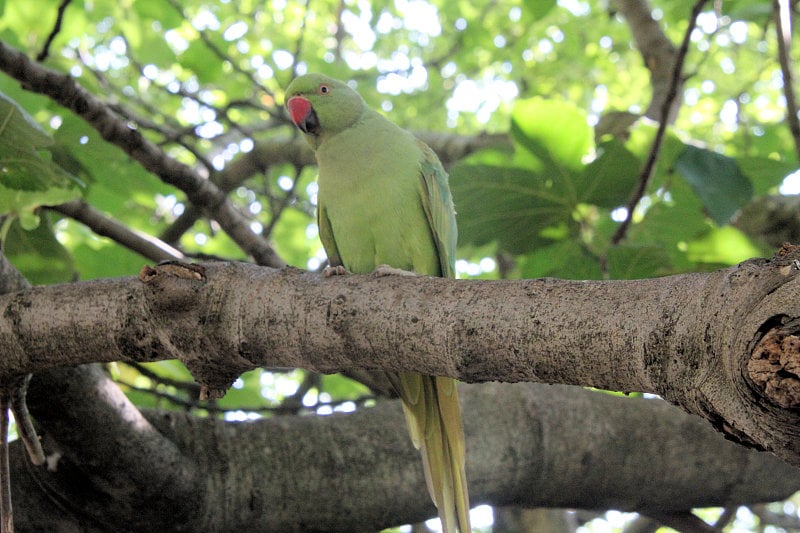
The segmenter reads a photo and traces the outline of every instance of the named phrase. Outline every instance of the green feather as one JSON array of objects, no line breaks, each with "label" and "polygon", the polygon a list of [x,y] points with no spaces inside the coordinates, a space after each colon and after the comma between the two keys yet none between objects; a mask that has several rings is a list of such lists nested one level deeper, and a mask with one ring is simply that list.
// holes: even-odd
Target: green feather
[{"label": "green feather", "polygon": [[[439,160],[429,147],[367,106],[359,95],[346,84],[318,74],[310,74],[295,79],[287,89],[286,100],[298,97],[308,100],[315,115],[303,135],[315,151],[319,168],[318,221],[320,237],[332,266],[342,265],[352,273],[369,273],[382,264],[427,275],[453,277],[457,235],[455,213],[446,174]],[[429,492],[438,509],[445,533],[470,531],[468,491],[464,468],[465,460],[464,438],[455,379],[403,373],[387,375],[401,399],[412,440],[421,453]]]}]

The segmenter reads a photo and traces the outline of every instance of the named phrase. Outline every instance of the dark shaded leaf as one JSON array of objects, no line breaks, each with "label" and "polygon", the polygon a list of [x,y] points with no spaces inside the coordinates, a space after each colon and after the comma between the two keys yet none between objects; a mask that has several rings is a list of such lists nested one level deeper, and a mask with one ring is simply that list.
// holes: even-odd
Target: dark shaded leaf
[{"label": "dark shaded leaf", "polygon": [[458,214],[459,236],[460,245],[482,245],[496,240],[501,249],[514,253],[523,253],[542,245],[541,233],[544,229],[568,218],[572,207],[564,202],[564,198],[553,191],[552,183],[539,174],[523,168],[498,166],[483,164],[460,164],[454,168],[450,178],[451,187]]},{"label": "dark shaded leaf", "polygon": [[675,168],[687,181],[702,201],[706,211],[717,224],[722,225],[729,223],[734,214],[753,197],[753,185],[745,175],[740,170],[734,159],[712,151],[688,145],[684,151],[675,162]]},{"label": "dark shaded leaf", "polygon": [[642,279],[658,275],[668,275],[672,269],[670,257],[664,248],[658,246],[638,245],[625,245],[612,246],[608,251],[607,255],[609,275],[611,279]]},{"label": "dark shaded leaf", "polygon": [[537,20],[547,15],[557,4],[557,0],[526,0],[524,3],[525,10],[531,14]]},{"label": "dark shaded leaf", "polygon": [[554,277],[562,279],[602,279],[602,273],[597,258],[591,254],[576,239],[570,239],[547,245],[518,259],[518,264],[522,278],[529,278]]},{"label": "dark shaded leaf", "polygon": [[594,161],[584,167],[583,172],[576,176],[575,186],[578,191],[582,202],[609,208],[618,207],[626,202],[635,186],[640,170],[641,164],[638,158],[633,154],[618,140],[613,139],[602,143],[597,148],[598,155]]},{"label": "dark shaded leaf", "polygon": [[16,221],[12,224],[4,242],[4,252],[11,262],[35,285],[60,283],[74,281],[77,277],[77,272],[72,256],[56,238],[47,216],[42,216],[43,223],[30,230],[23,229],[21,222]]}]

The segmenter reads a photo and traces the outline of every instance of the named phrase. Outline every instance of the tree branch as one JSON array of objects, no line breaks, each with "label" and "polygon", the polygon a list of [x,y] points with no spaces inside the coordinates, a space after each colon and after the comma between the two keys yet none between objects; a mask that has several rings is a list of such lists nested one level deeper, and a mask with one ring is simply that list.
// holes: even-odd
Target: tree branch
[{"label": "tree branch", "polygon": [[783,90],[786,102],[786,119],[795,145],[796,157],[800,162],[800,119],[794,91],[794,78],[791,55],[792,11],[789,0],[772,0],[773,14],[775,20],[778,46],[778,57],[783,79]]},{"label": "tree branch", "polygon": [[652,16],[652,9],[646,0],[616,0],[615,4],[628,22],[636,46],[642,56],[644,64],[650,72],[653,92],[649,106],[645,112],[645,116],[660,122],[667,116],[666,123],[673,121],[681,99],[676,100],[667,108],[668,114],[663,113],[672,82],[675,62],[678,51],[670,40],[665,34],[658,23]]},{"label": "tree branch", "polygon": [[49,48],[53,41],[60,31],[67,6],[71,3],[71,0],[61,0],[57,12],[56,20],[53,28],[47,37],[41,51],[37,55],[36,60],[40,62],[46,60],[49,54]]},{"label": "tree branch", "polygon": [[[675,52],[670,42],[669,47],[660,41],[667,38],[659,32],[655,35],[641,35],[643,29],[653,30],[653,26],[658,27],[657,23],[648,14],[646,18],[649,22],[638,24],[631,24],[653,78],[654,93],[650,108],[652,110],[657,97],[659,101],[658,128],[646,161],[637,180],[637,187],[626,205],[626,216],[611,237],[611,245],[619,244],[624,238],[631,223],[636,209],[643,197],[655,170],[672,111],[676,113],[680,103],[679,88],[682,84],[682,74],[684,61],[688,52],[689,43],[699,15],[707,0],[696,0],[679,50]],[[670,73],[664,94],[656,93],[657,78],[664,69]],[[663,65],[651,65],[648,54],[665,54],[669,59],[669,68]],[[647,7],[645,2],[633,2],[626,0],[620,2],[629,13],[634,12],[638,17],[642,16],[638,9],[633,9],[630,5],[635,4],[641,8]],[[642,47],[649,44],[657,45],[654,50]],[[657,63],[664,61],[664,56],[653,60]]]},{"label": "tree branch", "polygon": [[0,42],[0,70],[20,81],[29,90],[46,95],[77,114],[98,131],[105,140],[119,147],[140,163],[144,168],[158,176],[165,182],[182,190],[193,203],[206,209],[234,241],[260,264],[277,267],[285,265],[267,242],[251,231],[245,219],[227,199],[223,191],[189,167],[168,156],[158,147],[110,111],[107,105],[82,87],[69,76],[40,66],[21,53]]},{"label": "tree branch", "polygon": [[[154,523],[159,530],[218,531],[252,530],[281,531],[373,531],[398,524],[420,521],[436,514],[423,488],[424,480],[418,456],[405,432],[400,402],[390,401],[346,415],[272,418],[250,423],[228,423],[212,418],[199,419],[180,413],[148,413],[148,418],[169,450],[180,450],[177,465],[193,464],[206,478],[182,480],[195,482],[195,493],[152,499],[159,487],[170,487],[184,472],[148,456],[148,449],[137,454],[135,445],[109,450],[106,432],[85,442],[77,414],[63,414],[72,402],[95,401],[92,397],[54,394],[48,382],[35,377],[30,390],[35,416],[47,416],[48,443],[62,451],[55,471],[24,471],[15,454],[14,475],[24,489],[31,486],[28,478],[77,506],[43,509],[28,504],[41,489],[14,492],[22,510],[16,519],[23,526],[37,520],[43,530],[47,520],[97,522],[112,530],[141,530]],[[622,398],[572,387],[488,384],[462,387],[467,454],[467,472],[474,503],[536,507],[609,508],[666,514],[698,507],[783,499],[800,487],[800,473],[767,454],[759,454],[727,442],[702,422],[657,400]],[[83,462],[104,461],[116,454],[123,454],[118,464],[108,465],[106,482],[96,477],[103,469],[92,467],[88,476]],[[148,476],[145,498],[119,481],[129,475]],[[64,374],[58,382],[73,383],[77,377]],[[126,433],[142,440],[138,430],[129,427]],[[124,522],[129,513],[135,513],[135,523]]]},{"label": "tree branch", "polygon": [[[20,491],[17,482],[24,486],[30,483],[23,478],[32,478],[38,489],[60,504],[47,506],[56,514],[71,516],[78,521],[99,525],[106,531],[142,531],[165,530],[160,522],[167,516],[176,523],[190,520],[204,505],[206,474],[176,443],[149,422],[97,365],[48,370],[35,375],[29,389],[28,402],[38,426],[42,431],[48,459],[47,467],[19,470],[21,465],[14,466],[13,474],[21,477],[15,479],[14,496],[16,507],[23,507],[22,516],[17,514],[18,523],[41,519],[38,513],[47,514],[47,509],[41,506],[30,508],[26,501],[30,496]],[[56,530],[51,526],[39,530]],[[21,526],[22,530],[37,530]]]},{"label": "tree branch", "polygon": [[184,259],[183,253],[162,241],[156,238],[128,227],[118,221],[99,212],[83,200],[77,200],[50,207],[49,208],[82,223],[99,235],[108,237],[125,247],[155,262],[167,260]]},{"label": "tree branch", "polygon": [[418,372],[455,377],[464,381],[530,381],[584,385],[607,389],[656,393],[687,411],[703,416],[733,440],[770,450],[794,465],[800,464],[800,416],[795,408],[799,380],[793,367],[800,358],[800,344],[791,341],[798,336],[800,249],[786,246],[771,260],[754,260],[710,274],[693,274],[635,281],[583,282],[552,280],[470,281],[401,276],[350,276],[328,279],[294,269],[274,270],[236,263],[185,266],[172,264],[143,269],[139,279],[126,278],[44,287],[0,297],[4,312],[0,324],[0,375],[24,373],[48,367],[94,361],[180,359],[211,396],[222,394],[234,379],[245,370],[266,366],[301,367],[326,373],[355,368]]}]

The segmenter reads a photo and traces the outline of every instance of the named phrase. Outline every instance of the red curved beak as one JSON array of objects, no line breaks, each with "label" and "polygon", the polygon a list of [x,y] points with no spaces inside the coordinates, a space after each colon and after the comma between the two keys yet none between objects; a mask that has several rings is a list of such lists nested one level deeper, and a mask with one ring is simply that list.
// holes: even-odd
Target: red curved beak
[{"label": "red curved beak", "polygon": [[305,133],[314,134],[319,127],[319,121],[310,101],[302,96],[294,96],[289,99],[286,104],[292,120],[299,129]]}]

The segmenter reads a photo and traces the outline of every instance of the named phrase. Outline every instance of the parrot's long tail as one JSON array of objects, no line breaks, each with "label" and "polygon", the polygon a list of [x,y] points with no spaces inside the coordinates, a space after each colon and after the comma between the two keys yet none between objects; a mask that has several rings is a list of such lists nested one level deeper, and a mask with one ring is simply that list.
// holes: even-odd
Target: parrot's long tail
[{"label": "parrot's long tail", "polygon": [[413,443],[421,452],[427,485],[431,497],[437,508],[444,533],[470,533],[468,488],[465,472],[465,449],[462,423],[455,379],[450,378],[427,376],[409,373],[388,376],[401,397],[408,427]]}]

